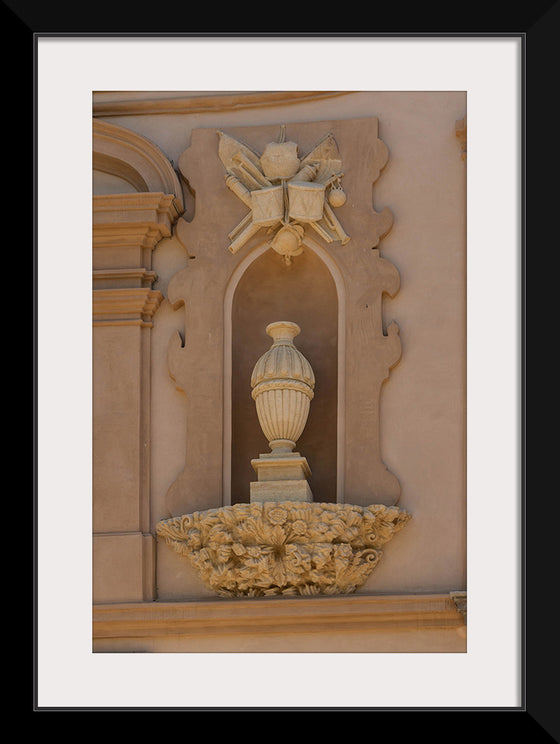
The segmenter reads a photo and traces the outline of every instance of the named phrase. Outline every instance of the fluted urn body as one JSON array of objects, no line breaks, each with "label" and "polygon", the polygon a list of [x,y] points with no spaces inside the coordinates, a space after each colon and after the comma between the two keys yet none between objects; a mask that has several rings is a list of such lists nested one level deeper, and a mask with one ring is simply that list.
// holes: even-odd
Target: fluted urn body
[{"label": "fluted urn body", "polygon": [[259,422],[273,453],[278,454],[292,452],[307,422],[311,401],[314,395],[315,377],[310,364],[294,344],[293,340],[300,332],[299,325],[289,321],[278,321],[268,325],[265,332],[273,338],[273,345],[256,363],[251,377],[252,396],[255,401]]}]

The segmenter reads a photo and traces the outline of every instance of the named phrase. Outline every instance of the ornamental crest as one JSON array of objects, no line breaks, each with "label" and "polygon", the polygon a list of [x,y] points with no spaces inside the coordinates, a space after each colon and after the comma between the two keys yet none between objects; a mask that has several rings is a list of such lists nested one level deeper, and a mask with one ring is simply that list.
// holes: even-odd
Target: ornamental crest
[{"label": "ornamental crest", "polygon": [[342,187],[342,162],[337,144],[332,134],[328,134],[303,158],[299,159],[297,142],[285,141],[285,125],[282,125],[278,142],[267,143],[262,155],[223,132],[218,132],[220,140],[218,153],[226,171],[225,180],[228,187],[251,211],[229,234],[230,241],[229,250],[234,254],[255,234],[264,227],[272,235],[270,245],[289,265],[293,257],[303,253],[302,241],[305,225],[309,225],[328,243],[339,240],[343,246],[350,240],[332,209],[345,205],[346,195]]}]

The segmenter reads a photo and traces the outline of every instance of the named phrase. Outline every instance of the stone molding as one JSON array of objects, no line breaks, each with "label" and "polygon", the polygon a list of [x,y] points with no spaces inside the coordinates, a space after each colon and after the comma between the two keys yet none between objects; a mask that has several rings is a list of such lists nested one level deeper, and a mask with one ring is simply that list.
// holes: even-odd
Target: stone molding
[{"label": "stone molding", "polygon": [[[123,224],[111,224],[93,225],[93,244],[94,250],[99,252],[100,249],[136,248],[145,249],[149,252],[153,251],[158,243],[165,237],[170,237],[170,233],[164,226],[153,223]],[[150,260],[142,256],[140,260],[151,264]],[[132,261],[138,262],[135,254]]]},{"label": "stone molding", "polygon": [[116,287],[127,288],[151,287],[157,278],[157,274],[153,271],[149,271],[140,267],[139,268],[119,269],[102,269],[93,271],[93,283],[94,289],[111,289]]},{"label": "stone molding", "polygon": [[282,380],[275,379],[259,383],[259,385],[257,393],[259,394],[275,390],[291,390],[300,392],[310,399],[312,399],[314,395],[313,390],[306,384],[297,380],[292,380],[290,379]]},{"label": "stone molding", "polygon": [[159,230],[162,237],[171,235],[172,227],[180,214],[177,202],[173,195],[162,192],[146,193],[93,195],[93,219],[94,237],[96,228],[113,225],[117,228],[131,226],[151,226],[154,231]]},{"label": "stone molding", "polygon": [[93,325],[138,325],[144,327],[152,327],[151,319],[164,298],[161,292],[143,287],[145,288],[130,288],[98,289],[93,291]]},{"label": "stone molding", "polygon": [[188,602],[161,602],[93,605],[93,643],[107,639],[138,639],[177,638],[188,635],[195,642],[197,637],[230,637],[267,634],[301,634],[333,632],[342,633],[412,631],[451,629],[464,628],[464,620],[448,594],[409,595],[380,596],[356,595],[329,597],[317,597],[232,599],[225,603],[220,599]]},{"label": "stone molding", "polygon": [[125,286],[130,286],[133,275],[129,272],[148,272],[136,278],[136,284],[142,286],[148,284],[150,279],[155,280],[155,274],[150,273],[152,263],[151,254],[161,240],[170,237],[179,215],[177,201],[172,194],[156,193],[143,193],[93,196],[93,223],[92,227],[94,286],[110,281],[110,286],[115,286],[119,279],[119,274]]},{"label": "stone molding", "polygon": [[[162,97],[154,97],[150,94],[148,98],[121,99],[115,100],[95,100],[94,93],[93,115],[99,117],[165,114],[191,114],[212,113],[305,103],[346,95],[348,91],[329,91],[309,92],[305,91],[281,92],[245,92],[222,95],[215,93],[209,95]],[[97,94],[98,99],[103,95]]]},{"label": "stone molding", "polygon": [[157,146],[145,137],[127,128],[100,120],[94,119],[93,124],[92,160],[93,170],[108,173],[129,182],[137,192],[160,192],[171,195],[175,201],[179,212],[184,210],[182,191],[179,179],[167,157]]}]

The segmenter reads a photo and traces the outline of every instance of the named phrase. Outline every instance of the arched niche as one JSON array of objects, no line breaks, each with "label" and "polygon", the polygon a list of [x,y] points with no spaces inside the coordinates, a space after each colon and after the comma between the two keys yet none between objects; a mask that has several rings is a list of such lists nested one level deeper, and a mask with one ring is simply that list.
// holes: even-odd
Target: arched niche
[{"label": "arched niche", "polygon": [[149,139],[127,128],[94,118],[92,125],[92,161],[94,194],[149,192],[173,195],[177,211],[181,213],[184,209],[182,190],[179,179],[166,155]]},{"label": "arched niche", "polygon": [[232,503],[249,502],[249,483],[257,479],[250,460],[270,450],[258,421],[250,386],[251,372],[258,358],[269,349],[272,341],[265,331],[267,324],[279,320],[292,320],[300,326],[301,334],[295,338],[296,345],[311,363],[316,379],[315,393],[306,427],[295,448],[308,459],[312,472],[309,482],[315,501],[336,502],[338,497],[338,453],[339,323],[339,303],[338,290],[330,270],[317,252],[308,248],[287,267],[279,255],[272,250],[256,251],[254,259],[245,265],[231,294],[231,315],[230,498]]}]

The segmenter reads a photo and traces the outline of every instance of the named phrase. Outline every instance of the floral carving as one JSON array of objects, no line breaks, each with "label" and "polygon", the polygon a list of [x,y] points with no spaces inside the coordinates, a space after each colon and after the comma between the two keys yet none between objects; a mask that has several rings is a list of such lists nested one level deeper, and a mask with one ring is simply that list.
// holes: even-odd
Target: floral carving
[{"label": "floral carving", "polygon": [[223,596],[239,596],[341,594],[352,593],[366,581],[382,556],[382,547],[411,518],[408,513],[393,506],[374,505],[364,507],[344,504],[294,502],[270,503],[255,502],[207,510],[160,521],[156,533],[179,553],[190,560],[206,586]]}]

